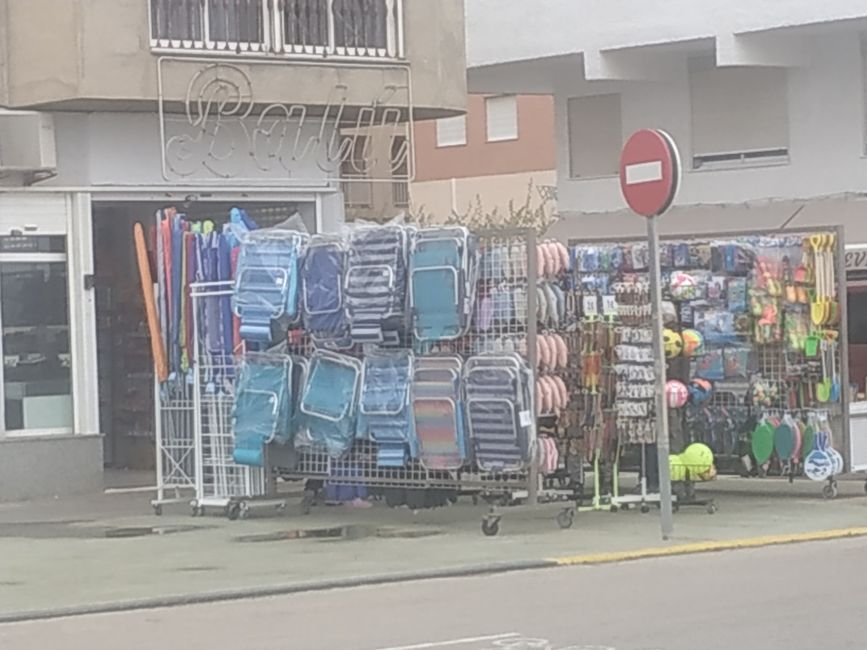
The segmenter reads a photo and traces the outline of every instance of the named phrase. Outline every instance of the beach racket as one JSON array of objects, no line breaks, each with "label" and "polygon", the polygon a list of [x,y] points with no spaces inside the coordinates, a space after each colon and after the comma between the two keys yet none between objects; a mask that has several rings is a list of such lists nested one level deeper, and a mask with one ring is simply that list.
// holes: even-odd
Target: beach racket
[{"label": "beach racket", "polygon": [[774,435],[774,449],[780,461],[785,462],[791,459],[796,446],[795,439],[795,433],[789,421],[785,417],[782,422],[775,428]]},{"label": "beach racket", "polygon": [[767,463],[774,451],[775,428],[769,421],[765,420],[755,428],[751,437],[751,449],[756,462],[760,465]]},{"label": "beach racket", "polygon": [[814,447],[807,457],[804,464],[804,472],[807,477],[814,481],[823,481],[830,477],[833,473],[834,465],[834,461],[830,455],[826,452],[827,438],[827,434],[823,432],[817,432],[814,437]]},{"label": "beach racket", "polygon": [[134,228],[134,240],[142,290],[150,339],[155,371],[159,382],[167,381],[169,374],[167,356],[156,307],[153,282],[143,229],[141,223],[135,223]]}]

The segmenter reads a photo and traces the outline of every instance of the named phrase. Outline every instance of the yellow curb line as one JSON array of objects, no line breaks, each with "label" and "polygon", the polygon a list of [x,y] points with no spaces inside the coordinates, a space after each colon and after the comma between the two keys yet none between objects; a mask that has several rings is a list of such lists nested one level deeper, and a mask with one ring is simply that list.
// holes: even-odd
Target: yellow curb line
[{"label": "yellow curb line", "polygon": [[553,558],[550,561],[559,566],[589,565],[620,562],[651,558],[754,548],[769,546],[867,536],[867,527],[850,528],[783,535],[774,535],[719,541],[713,541],[682,544],[665,547],[654,547],[629,551],[619,551],[603,553]]}]

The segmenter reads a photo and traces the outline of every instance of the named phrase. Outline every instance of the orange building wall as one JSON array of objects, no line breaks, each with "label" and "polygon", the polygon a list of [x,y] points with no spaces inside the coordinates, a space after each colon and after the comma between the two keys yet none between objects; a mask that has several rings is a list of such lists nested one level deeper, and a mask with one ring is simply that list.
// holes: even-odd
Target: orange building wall
[{"label": "orange building wall", "polygon": [[485,95],[470,95],[468,99],[467,124],[467,144],[463,146],[436,147],[436,121],[419,122],[415,126],[415,138],[416,182],[505,174],[555,169],[554,122],[554,100],[549,96],[526,95],[518,97],[518,140],[486,142],[486,125]]}]

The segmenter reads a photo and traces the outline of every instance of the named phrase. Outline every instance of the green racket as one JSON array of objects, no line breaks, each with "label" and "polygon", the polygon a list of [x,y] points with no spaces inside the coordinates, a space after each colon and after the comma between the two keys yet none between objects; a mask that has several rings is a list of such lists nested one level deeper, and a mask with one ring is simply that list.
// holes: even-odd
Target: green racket
[{"label": "green racket", "polygon": [[774,450],[775,428],[770,422],[764,420],[753,432],[751,438],[751,447],[754,458],[759,465],[763,465],[768,462]]}]

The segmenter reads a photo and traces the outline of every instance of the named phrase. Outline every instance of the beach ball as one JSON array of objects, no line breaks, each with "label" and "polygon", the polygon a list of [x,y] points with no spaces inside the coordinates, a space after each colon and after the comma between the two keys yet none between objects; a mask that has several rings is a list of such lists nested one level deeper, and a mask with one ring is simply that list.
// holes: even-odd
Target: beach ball
[{"label": "beach ball", "polygon": [[671,275],[670,286],[670,292],[673,299],[680,301],[686,301],[695,299],[697,292],[697,283],[694,277],[689,274],[681,272],[676,272]]},{"label": "beach ball", "polygon": [[714,460],[714,455],[712,450],[706,445],[702,443],[692,443],[682,452],[681,457],[689,473],[694,476],[700,476],[710,471],[713,466]]},{"label": "beach ball", "polygon": [[701,333],[694,329],[685,329],[681,334],[683,346],[683,355],[689,357],[702,354],[703,350],[704,341]]},{"label": "beach ball", "polygon": [[713,385],[711,381],[703,378],[694,378],[688,385],[689,399],[693,404],[701,404],[710,399],[713,391]]},{"label": "beach ball", "polygon": [[667,381],[665,389],[666,401],[669,407],[674,409],[681,408],[686,405],[689,397],[689,393],[687,388],[680,380],[671,380]]},{"label": "beach ball", "polygon": [[667,328],[663,330],[663,335],[664,351],[667,358],[674,358],[680,355],[683,350],[683,339],[679,333],[671,329]]}]

